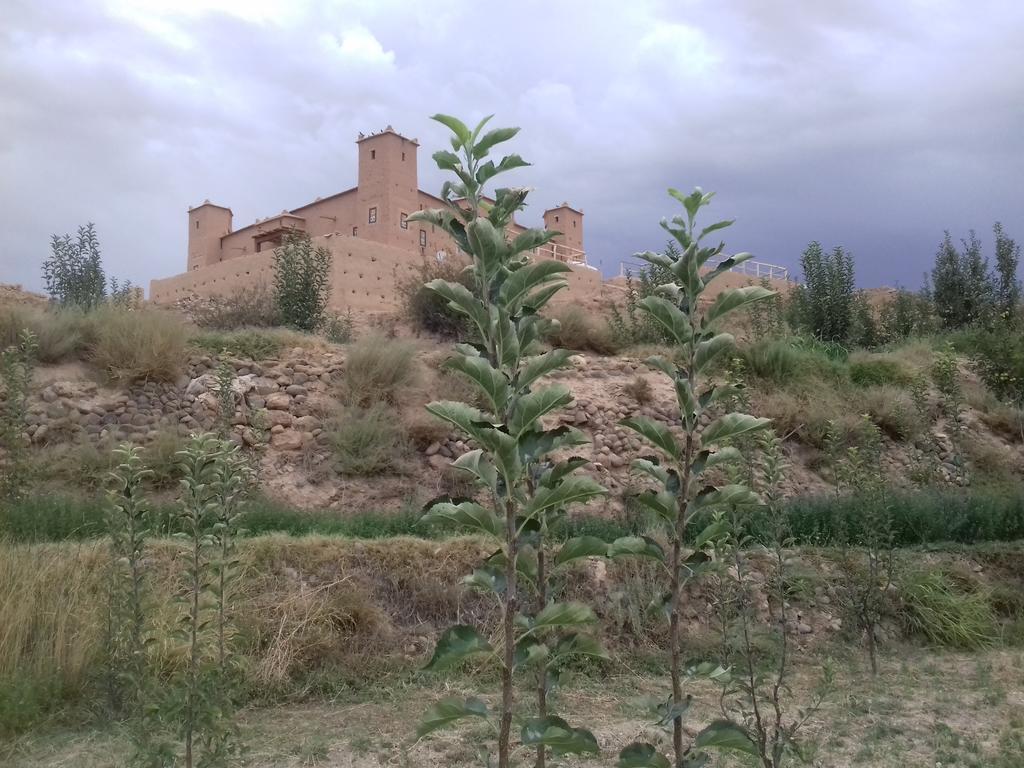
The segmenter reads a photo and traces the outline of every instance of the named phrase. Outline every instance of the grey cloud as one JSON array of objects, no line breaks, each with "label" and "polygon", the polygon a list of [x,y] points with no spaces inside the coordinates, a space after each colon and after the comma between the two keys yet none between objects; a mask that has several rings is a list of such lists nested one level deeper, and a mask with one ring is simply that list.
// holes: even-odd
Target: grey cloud
[{"label": "grey cloud", "polygon": [[421,185],[432,190],[442,182],[428,155],[445,141],[444,130],[425,119],[436,110],[476,118],[494,111],[497,123],[523,126],[514,148],[534,164],[513,180],[537,188],[525,220],[539,220],[539,209],[567,198],[584,209],[591,259],[610,272],[634,250],[661,246],[658,218],[674,211],[663,189],[699,185],[719,191],[716,212],[739,219],[729,244],[791,266],[808,240],[845,244],[856,253],[861,282],[918,284],[944,229],[986,231],[995,218],[1024,241],[1024,98],[1024,59],[1019,54],[1024,11],[1013,2],[843,2],[734,0],[730,2],[547,3],[531,0],[484,13],[468,0],[435,5],[394,2],[265,2],[266,13],[231,12],[228,0],[208,12],[175,10],[175,3],[15,2],[0,35],[0,194],[6,237],[0,249],[0,279],[37,287],[50,233],[67,231],[88,220],[97,221],[110,273],[141,283],[183,270],[186,207],[207,198],[233,207],[238,224],[346,188],[356,178],[354,136],[390,124],[422,141]]}]

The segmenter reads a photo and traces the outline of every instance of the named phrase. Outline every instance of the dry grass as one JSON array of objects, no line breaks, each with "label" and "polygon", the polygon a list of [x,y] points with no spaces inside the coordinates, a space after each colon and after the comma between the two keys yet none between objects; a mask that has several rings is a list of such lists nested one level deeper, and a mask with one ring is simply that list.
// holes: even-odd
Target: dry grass
[{"label": "dry grass", "polygon": [[650,383],[650,380],[642,376],[637,376],[622,386],[622,392],[632,399],[639,405],[645,405],[651,402],[654,397],[653,389]]},{"label": "dry grass", "polygon": [[417,373],[416,350],[415,345],[407,341],[391,339],[375,334],[364,337],[350,346],[346,359],[341,386],[341,398],[346,404],[366,408],[376,402],[396,403],[401,392],[415,381]]},{"label": "dry grass", "polygon": [[364,476],[399,472],[408,467],[409,438],[395,410],[384,403],[377,402],[366,408],[352,407],[346,409],[328,424],[327,436],[334,453],[338,470],[344,475]]},{"label": "dry grass", "polygon": [[603,317],[591,317],[579,306],[569,306],[555,309],[550,316],[559,323],[559,328],[549,333],[546,340],[554,346],[572,350],[593,352],[600,355],[615,355],[621,350],[621,345],[617,342],[611,329]]},{"label": "dry grass", "polygon": [[172,314],[154,309],[147,309],[131,311],[113,307],[102,307],[90,315],[94,340],[89,353],[90,361],[115,381],[126,382],[145,380],[172,381],[180,374],[186,357],[187,329],[180,320]]},{"label": "dry grass", "polygon": [[91,329],[88,316],[77,310],[54,310],[22,305],[0,305],[0,350],[16,344],[22,331],[27,330],[34,335],[38,346],[37,357],[42,363],[55,363],[80,357],[85,351],[90,341]]}]

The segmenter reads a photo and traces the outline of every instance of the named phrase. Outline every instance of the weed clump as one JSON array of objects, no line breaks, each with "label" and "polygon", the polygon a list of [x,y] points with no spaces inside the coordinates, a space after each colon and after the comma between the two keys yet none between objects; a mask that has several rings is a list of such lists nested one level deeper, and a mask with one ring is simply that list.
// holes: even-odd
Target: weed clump
[{"label": "weed clump", "polygon": [[358,341],[349,348],[342,380],[342,400],[348,405],[366,409],[377,402],[396,404],[400,391],[413,382],[416,374],[415,361],[415,346],[409,342],[372,335]]},{"label": "weed clump", "polygon": [[987,594],[980,590],[965,590],[942,570],[924,570],[905,573],[897,584],[903,603],[903,618],[909,630],[937,646],[973,650],[990,647],[998,641],[998,633],[996,617]]},{"label": "weed clump", "polygon": [[408,455],[409,443],[404,429],[392,410],[383,403],[376,403],[367,408],[349,407],[335,420],[329,431],[329,440],[333,450],[338,470],[341,474],[362,476],[389,473],[399,471]]},{"label": "weed clump", "polygon": [[153,309],[127,310],[112,306],[104,306],[92,313],[90,319],[94,334],[94,340],[89,353],[89,360],[116,382],[152,381],[174,381],[181,372],[183,362],[186,358],[186,335],[179,320],[168,313]]}]

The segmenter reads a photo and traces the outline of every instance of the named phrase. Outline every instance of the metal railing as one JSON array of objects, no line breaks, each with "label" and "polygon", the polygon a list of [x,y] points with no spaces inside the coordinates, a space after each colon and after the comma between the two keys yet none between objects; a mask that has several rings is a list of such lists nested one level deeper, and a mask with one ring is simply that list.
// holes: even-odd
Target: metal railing
[{"label": "metal railing", "polygon": [[[758,278],[764,278],[782,280],[790,280],[790,272],[788,268],[783,266],[754,260],[749,260],[732,267],[729,271]],[[620,264],[619,277],[625,277],[627,272],[634,275],[641,270],[651,266],[645,262],[622,260]],[[705,268],[711,268],[718,265],[728,256],[723,258],[716,262],[709,262]]]},{"label": "metal railing", "polygon": [[552,259],[572,264],[576,264],[587,265],[586,254],[583,250],[561,244],[551,242],[534,249],[533,252],[537,257],[547,259]]}]

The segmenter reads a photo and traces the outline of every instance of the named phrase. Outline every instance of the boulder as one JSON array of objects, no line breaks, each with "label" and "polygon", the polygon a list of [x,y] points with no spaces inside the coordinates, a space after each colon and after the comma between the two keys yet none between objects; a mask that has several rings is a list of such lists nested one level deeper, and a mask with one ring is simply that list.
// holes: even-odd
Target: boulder
[{"label": "boulder", "polygon": [[270,394],[266,398],[266,408],[269,410],[287,410],[290,408],[292,399],[290,395],[284,392],[275,392]]}]

